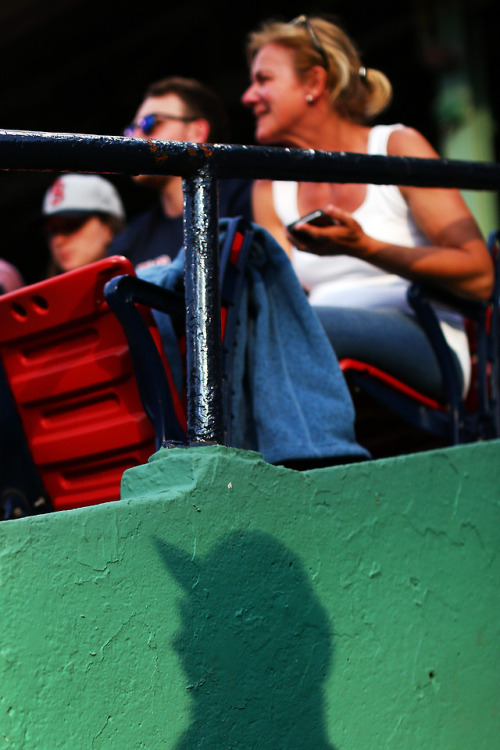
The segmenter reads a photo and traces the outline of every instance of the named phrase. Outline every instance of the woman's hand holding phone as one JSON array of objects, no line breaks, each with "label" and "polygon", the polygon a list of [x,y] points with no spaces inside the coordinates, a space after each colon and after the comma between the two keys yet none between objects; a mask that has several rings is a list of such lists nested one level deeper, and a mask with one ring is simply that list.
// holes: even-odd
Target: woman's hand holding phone
[{"label": "woman's hand holding phone", "polygon": [[[318,209],[289,224],[286,228],[291,242],[297,249],[323,256],[345,254],[357,257],[362,257],[367,238],[360,225],[351,214],[330,205],[326,211]],[[329,228],[336,228],[334,232],[324,231]]]},{"label": "woman's hand holding phone", "polygon": [[324,211],[319,209],[310,213],[287,225],[287,231],[292,234],[301,231],[296,229],[297,225],[305,224],[310,224],[317,227],[325,227],[337,224],[336,220]]}]

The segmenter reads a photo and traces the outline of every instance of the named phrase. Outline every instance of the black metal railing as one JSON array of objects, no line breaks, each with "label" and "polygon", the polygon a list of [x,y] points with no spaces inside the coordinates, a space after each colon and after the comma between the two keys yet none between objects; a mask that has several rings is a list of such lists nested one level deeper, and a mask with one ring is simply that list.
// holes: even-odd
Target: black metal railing
[{"label": "black metal railing", "polygon": [[140,174],[157,174],[174,175],[183,177],[186,302],[187,390],[188,407],[187,420],[189,441],[196,444],[222,442],[223,429],[220,366],[221,359],[218,248],[217,179],[237,177],[282,180],[387,184],[483,190],[498,190],[500,186],[500,164],[401,157],[368,156],[359,154],[251,146],[194,144],[79,134],[45,133],[0,130],[0,169],[20,171],[85,172],[129,175]]}]

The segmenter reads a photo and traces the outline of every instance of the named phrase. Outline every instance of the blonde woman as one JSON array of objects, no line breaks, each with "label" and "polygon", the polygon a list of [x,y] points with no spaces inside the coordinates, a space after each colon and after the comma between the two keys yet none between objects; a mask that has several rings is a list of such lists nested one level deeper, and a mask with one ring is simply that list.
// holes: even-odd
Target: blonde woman
[{"label": "blonde woman", "polygon": [[[405,301],[409,281],[423,279],[469,299],[486,299],[492,290],[493,269],[488,250],[472,215],[457,190],[355,184],[278,182],[260,181],[254,185],[253,202],[255,221],[268,229],[290,254],[297,274],[339,358],[350,357],[369,360],[435,397],[441,393],[441,380],[435,356]],[[386,108],[392,97],[391,83],[382,72],[365,67],[352,41],[337,25],[320,18],[302,16],[289,23],[269,22],[250,35],[247,48],[251,71],[251,84],[242,97],[243,103],[252,110],[256,120],[255,139],[262,144],[365,154],[435,158],[439,155],[418,131],[402,125],[372,125],[372,120]],[[470,359],[462,319],[448,310],[439,310],[440,324],[451,347],[466,390],[469,377]],[[328,227],[299,222],[292,234],[285,228],[316,209],[323,209],[332,222]]]}]

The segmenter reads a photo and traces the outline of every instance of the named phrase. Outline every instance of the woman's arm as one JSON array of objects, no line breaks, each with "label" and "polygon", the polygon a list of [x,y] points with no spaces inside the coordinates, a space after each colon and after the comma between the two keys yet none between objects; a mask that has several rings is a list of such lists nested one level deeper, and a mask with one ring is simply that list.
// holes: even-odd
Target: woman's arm
[{"label": "woman's arm", "polygon": [[252,192],[252,209],[255,222],[269,231],[278,243],[285,251],[290,258],[291,255],[291,244],[282,223],[279,218],[274,208],[272,192],[272,182],[268,180],[255,180]]},{"label": "woman's arm", "polygon": [[[369,237],[350,214],[334,206],[327,206],[327,212],[340,223],[332,228],[320,229],[305,225],[301,227],[301,241],[295,245],[321,255],[345,254],[365,260],[391,273],[395,273],[411,280],[427,280],[464,297],[475,299],[487,299],[493,288],[493,265],[486,245],[475,221],[458,190],[435,188],[400,187],[401,192],[409,206],[415,221],[432,244],[428,246],[408,247],[389,244]],[[392,132],[388,148],[389,155],[425,158],[438,158],[437,154],[424,137],[415,130],[406,128]]]}]

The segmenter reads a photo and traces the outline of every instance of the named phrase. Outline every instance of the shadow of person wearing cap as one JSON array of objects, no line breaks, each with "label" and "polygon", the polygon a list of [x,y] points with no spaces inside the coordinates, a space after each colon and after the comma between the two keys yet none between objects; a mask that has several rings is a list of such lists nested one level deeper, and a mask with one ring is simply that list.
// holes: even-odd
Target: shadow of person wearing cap
[{"label": "shadow of person wearing cap", "polygon": [[42,209],[42,227],[46,237],[50,252],[50,260],[47,277],[82,267],[105,257],[114,237],[123,230],[125,223],[125,213],[121,199],[115,187],[107,180],[98,175],[76,174],[66,174],[59,177],[50,187],[44,197]]},{"label": "shadow of person wearing cap", "polygon": [[331,628],[327,614],[316,596],[299,558],[274,537],[262,532],[243,530],[224,536],[205,557],[193,558],[163,540],[156,539],[156,546],[166,567],[187,594],[181,603],[182,627],[174,643],[189,681],[187,688],[192,699],[191,723],[175,750],[194,750],[202,747],[225,748],[249,748],[335,750],[328,740],[324,717],[322,686],[329,670],[331,659]]}]

